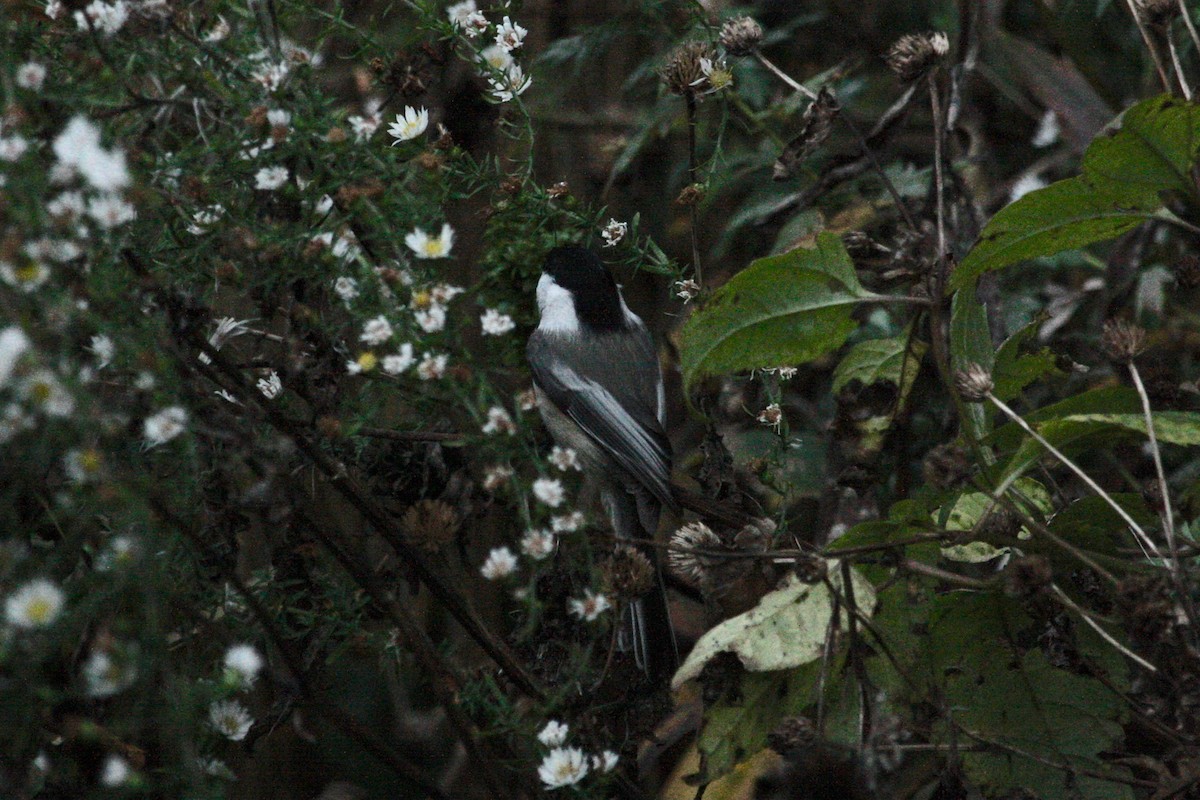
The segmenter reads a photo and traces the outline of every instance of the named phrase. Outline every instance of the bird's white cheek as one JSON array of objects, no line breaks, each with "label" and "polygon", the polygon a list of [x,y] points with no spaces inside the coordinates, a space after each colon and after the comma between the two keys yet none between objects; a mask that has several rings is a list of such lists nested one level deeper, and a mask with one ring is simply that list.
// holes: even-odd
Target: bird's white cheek
[{"label": "bird's white cheek", "polygon": [[548,275],[542,274],[537,287],[537,298],[540,314],[539,330],[567,333],[576,333],[580,330],[573,297],[569,291],[561,287]]}]

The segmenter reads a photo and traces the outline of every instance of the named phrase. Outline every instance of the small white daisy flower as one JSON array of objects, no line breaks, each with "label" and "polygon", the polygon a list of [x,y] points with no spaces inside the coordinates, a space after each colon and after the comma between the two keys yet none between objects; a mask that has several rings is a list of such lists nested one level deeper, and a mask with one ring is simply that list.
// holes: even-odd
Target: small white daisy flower
[{"label": "small white daisy flower", "polygon": [[446,323],[447,315],[445,307],[438,304],[433,304],[428,307],[414,311],[414,319],[420,328],[427,333],[433,333],[438,332],[444,329]]},{"label": "small white daisy flower", "polygon": [[461,28],[465,23],[468,16],[477,11],[477,5],[475,0],[463,0],[463,2],[455,3],[447,7],[446,12],[449,20],[452,25]]},{"label": "small white daisy flower", "polygon": [[580,511],[576,510],[568,514],[555,516],[551,518],[551,526],[553,531],[557,533],[565,533],[574,532],[580,529],[586,523],[586,516]]},{"label": "small white daisy flower", "polygon": [[13,162],[17,161],[28,149],[29,144],[28,140],[18,134],[13,134],[6,137],[0,137],[0,161]]},{"label": "small white daisy flower", "polygon": [[95,561],[95,570],[102,572],[108,572],[119,566],[123,566],[132,562],[137,552],[136,542],[129,536],[118,535],[114,537],[98,555]]},{"label": "small white daisy flower", "polygon": [[410,106],[405,106],[403,114],[397,114],[395,120],[389,126],[388,133],[396,140],[393,145],[414,139],[424,133],[428,126],[429,120],[429,111],[423,107],[418,109]]},{"label": "small white daisy flower", "polygon": [[700,293],[701,289],[700,285],[694,280],[690,279],[675,282],[676,296],[682,299],[685,304],[689,302],[693,299]]},{"label": "small white daisy flower", "polygon": [[85,483],[96,479],[100,474],[103,464],[100,452],[92,447],[85,449],[74,449],[66,453],[63,459],[64,470],[70,480],[77,483]]},{"label": "small white daisy flower", "polygon": [[221,735],[233,741],[239,741],[243,740],[253,725],[254,721],[252,716],[246,707],[236,700],[215,701],[209,708],[209,721],[212,728]]},{"label": "small white daisy flower", "polygon": [[65,601],[64,593],[55,583],[43,578],[37,578],[25,584],[12,593],[5,601],[5,618],[10,625],[23,629],[34,629],[48,627],[58,618]]},{"label": "small white daisy flower", "polygon": [[503,335],[513,330],[517,326],[511,316],[502,313],[496,309],[487,309],[481,317],[482,332],[486,335],[498,336]]},{"label": "small white daisy flower", "polygon": [[[504,72],[514,65],[514,60],[509,51],[498,44],[493,44],[483,49],[478,56],[481,63],[487,67],[500,72]],[[485,69],[480,71],[486,76],[490,73]]]},{"label": "small white daisy flower", "polygon": [[13,325],[0,330],[0,387],[5,386],[9,381],[19,359],[31,346],[29,338],[20,327]]},{"label": "small white daisy flower", "polygon": [[287,168],[283,166],[275,166],[273,167],[265,167],[257,171],[255,177],[255,188],[260,190],[273,191],[283,186],[287,181],[289,177],[289,172]]},{"label": "small white daisy flower", "polygon": [[444,375],[448,360],[448,355],[444,354],[435,355],[431,353],[426,353],[417,367],[417,371],[418,377],[422,380],[430,380],[439,379]]},{"label": "small white daisy flower", "polygon": [[778,403],[771,403],[762,410],[756,417],[757,421],[770,427],[777,432],[779,431],[784,419],[782,411]]},{"label": "small white daisy flower", "polygon": [[542,560],[552,554],[555,548],[556,539],[550,531],[542,529],[543,530],[530,530],[526,532],[520,543],[522,553],[534,560]]},{"label": "small white daisy flower", "polygon": [[532,83],[532,79],[524,74],[522,69],[519,65],[514,63],[507,68],[501,78],[491,77],[489,81],[493,97],[500,102],[509,102],[526,91]]},{"label": "small white daisy flower", "polygon": [[537,500],[550,507],[557,507],[565,500],[565,490],[560,480],[549,478],[539,478],[532,483],[532,491]]},{"label": "small white daisy flower", "polygon": [[411,343],[403,343],[397,353],[385,356],[382,360],[381,365],[384,372],[390,375],[397,375],[402,373],[411,367],[415,362],[415,357],[413,351],[413,347]]},{"label": "small white daisy flower", "polygon": [[454,232],[452,227],[447,223],[443,225],[439,236],[433,238],[423,230],[418,228],[406,235],[405,243],[419,259],[427,259],[444,258],[450,256],[454,238]]},{"label": "small white daisy flower", "polygon": [[499,580],[510,575],[516,570],[518,563],[517,558],[508,547],[501,547],[491,550],[480,571],[481,575],[489,581]]},{"label": "small white daisy flower", "polygon": [[585,777],[589,769],[587,757],[579,748],[559,748],[554,749],[546,755],[538,769],[539,777],[548,789],[555,789],[575,784]]},{"label": "small white daisy flower", "polygon": [[481,428],[482,432],[489,435],[500,433],[505,433],[511,436],[516,433],[516,427],[511,417],[505,409],[499,406],[492,406],[487,413],[487,421]]},{"label": "small white daisy flower", "polygon": [[97,196],[88,201],[87,213],[102,229],[111,229],[120,225],[133,221],[137,215],[134,206],[115,193],[108,193]]},{"label": "small white daisy flower", "polygon": [[226,651],[223,662],[226,669],[232,672],[243,686],[248,687],[253,685],[265,663],[263,658],[256,648],[248,644],[238,644],[231,647]]},{"label": "small white daisy flower", "polygon": [[27,62],[19,67],[15,76],[15,81],[18,87],[36,92],[40,91],[43,85],[47,72],[46,67],[40,63],[34,62]]},{"label": "small white daisy flower", "polygon": [[281,393],[283,389],[281,380],[277,372],[272,370],[266,378],[261,378],[256,382],[256,386],[266,399],[274,399]]},{"label": "small white daisy flower", "polygon": [[185,431],[188,420],[188,412],[180,406],[173,406],[164,409],[145,419],[143,426],[143,434],[148,447],[154,447],[165,443],[175,438]]},{"label": "small white daisy flower", "polygon": [[66,417],[71,415],[75,408],[74,399],[58,380],[54,374],[48,370],[40,370],[25,378],[18,387],[18,395],[36,410],[52,417]]},{"label": "small white daisy flower", "polygon": [[130,687],[136,679],[136,672],[131,666],[118,661],[105,651],[97,650],[92,653],[82,667],[86,695],[95,698],[105,698],[113,696]]},{"label": "small white daisy flower", "polygon": [[591,766],[594,771],[605,773],[609,773],[615,768],[619,761],[619,755],[613,751],[606,750],[601,753],[591,757]]},{"label": "small white daisy flower", "polygon": [[605,595],[597,593],[585,588],[584,597],[579,599],[574,598],[568,599],[568,613],[586,622],[594,621],[604,612],[608,610],[611,606],[609,601]]},{"label": "small white daisy flower", "polygon": [[506,484],[512,477],[515,471],[507,465],[494,465],[485,470],[482,486],[486,492],[494,492]]},{"label": "small white daisy flower", "polygon": [[611,219],[601,232],[601,236],[605,241],[605,247],[613,247],[620,243],[626,235],[628,230],[628,224],[624,222],[620,222],[615,219]]},{"label": "small white daisy flower", "polygon": [[348,304],[353,300],[358,297],[360,293],[357,281],[353,277],[342,276],[337,278],[334,284],[334,291],[342,301]]},{"label": "small white daisy flower", "polygon": [[30,260],[20,267],[16,267],[7,261],[0,261],[0,279],[23,292],[28,293],[35,291],[47,282],[51,273],[49,268],[41,262]]},{"label": "small white daisy flower", "polygon": [[559,471],[581,470],[582,468],[579,462],[577,452],[571,448],[565,448],[556,445],[552,449],[548,459]]},{"label": "small white daisy flower", "polygon": [[569,726],[556,720],[550,720],[537,735],[538,741],[542,744],[549,747],[556,747],[565,743],[569,732]]},{"label": "small white daisy flower", "polygon": [[131,775],[130,766],[126,760],[116,755],[109,755],[103,764],[99,778],[99,783],[105,787],[112,788],[124,785]]},{"label": "small white daisy flower", "polygon": [[383,315],[367,321],[364,325],[359,339],[370,346],[376,346],[382,344],[392,337],[393,333],[393,328]]},{"label": "small white daisy flower", "polygon": [[521,47],[528,30],[511,21],[509,17],[505,16],[501,24],[497,28],[495,43],[507,51],[511,51]]}]

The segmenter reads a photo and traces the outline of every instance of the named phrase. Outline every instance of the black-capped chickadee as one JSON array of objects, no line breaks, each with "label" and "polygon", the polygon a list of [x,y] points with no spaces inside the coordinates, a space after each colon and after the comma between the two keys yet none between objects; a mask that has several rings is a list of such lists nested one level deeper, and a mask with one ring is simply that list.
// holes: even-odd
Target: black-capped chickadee
[{"label": "black-capped chickadee", "polygon": [[677,508],[670,489],[671,447],[664,429],[665,400],[662,377],[652,338],[641,319],[626,306],[617,284],[600,258],[587,248],[568,246],[554,249],[548,255],[536,290],[541,322],[528,341],[527,353],[541,416],[558,445],[574,449],[586,475],[597,484],[617,537],[634,541],[655,567],[657,589],[630,605],[629,636],[637,664],[655,680],[672,672],[678,659],[656,552],[652,545],[662,507]]}]

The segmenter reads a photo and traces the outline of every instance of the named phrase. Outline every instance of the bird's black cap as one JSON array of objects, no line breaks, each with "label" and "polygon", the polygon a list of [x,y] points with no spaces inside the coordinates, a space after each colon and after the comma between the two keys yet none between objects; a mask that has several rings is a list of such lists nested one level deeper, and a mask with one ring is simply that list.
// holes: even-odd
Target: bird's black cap
[{"label": "bird's black cap", "polygon": [[576,246],[562,246],[551,250],[547,255],[543,270],[558,286],[571,292],[580,323],[596,331],[611,331],[627,328],[618,287],[605,264],[596,254],[587,248]]}]

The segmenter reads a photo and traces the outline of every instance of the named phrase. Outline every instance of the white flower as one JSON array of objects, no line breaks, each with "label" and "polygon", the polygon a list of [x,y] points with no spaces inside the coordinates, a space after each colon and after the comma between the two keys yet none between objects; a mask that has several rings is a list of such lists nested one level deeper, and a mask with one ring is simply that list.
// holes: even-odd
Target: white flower
[{"label": "white flower", "polygon": [[0,277],[6,283],[27,293],[31,292],[42,286],[50,277],[50,269],[38,261],[29,261],[23,266],[18,268],[6,261],[0,261]]},{"label": "white flower", "polygon": [[84,152],[74,165],[90,185],[98,191],[111,192],[124,188],[130,184],[130,178],[124,153],[118,150],[109,151],[97,148]]},{"label": "white flower", "polygon": [[109,755],[104,762],[98,782],[104,787],[113,788],[123,785],[128,779],[131,773],[128,761],[116,755]]},{"label": "white flower", "polygon": [[236,780],[236,776],[224,761],[216,758],[198,758],[196,762],[198,768],[206,775],[232,781]]},{"label": "white flower", "polygon": [[526,412],[532,411],[538,407],[538,398],[536,390],[530,388],[517,393],[515,397],[517,404],[521,411]]},{"label": "white flower", "polygon": [[1053,144],[1059,139],[1061,131],[1057,114],[1052,110],[1047,110],[1039,122],[1039,126],[1031,143],[1036,148],[1044,148]]},{"label": "white flower", "polygon": [[411,343],[403,343],[397,353],[385,356],[382,360],[382,368],[384,372],[390,375],[397,375],[409,369],[415,361],[413,351],[413,347]]},{"label": "white flower", "polygon": [[15,76],[15,81],[18,87],[36,92],[41,90],[47,73],[46,67],[40,63],[34,62],[27,62],[19,67]]},{"label": "white flower", "polygon": [[51,19],[56,20],[62,18],[67,11],[61,0],[50,0],[46,4],[44,11],[45,15]]},{"label": "white flower", "polygon": [[487,413],[487,421],[481,428],[482,432],[489,435],[503,432],[511,436],[516,433],[516,427],[511,417],[505,409],[499,406],[492,406]]},{"label": "white flower", "polygon": [[682,299],[685,304],[689,302],[693,299],[700,293],[701,289],[700,285],[694,280],[690,279],[686,279],[675,282],[676,296]]},{"label": "white flower", "polygon": [[208,32],[203,36],[203,40],[208,43],[214,43],[222,41],[227,38],[231,31],[231,27],[222,15],[218,15],[218,20]]},{"label": "white flower", "polygon": [[577,510],[565,515],[555,516],[551,518],[551,525],[554,532],[559,533],[574,532],[584,525],[586,519],[584,514]]},{"label": "white flower", "polygon": [[446,12],[451,24],[461,28],[465,23],[469,15],[477,11],[477,5],[475,0],[464,0],[447,7]]},{"label": "white flower", "polygon": [[0,137],[0,161],[14,162],[20,158],[28,149],[28,140],[18,134],[14,134],[7,137]]},{"label": "white flower", "polygon": [[584,621],[590,622],[598,618],[600,614],[607,610],[611,607],[609,601],[603,594],[595,593],[586,588],[582,599],[568,599],[568,612]]},{"label": "white flower", "polygon": [[271,371],[266,378],[261,378],[256,382],[256,386],[261,393],[268,399],[274,399],[281,393],[283,388],[281,380],[277,372]]},{"label": "white flower", "polygon": [[419,136],[427,129],[429,120],[429,111],[423,107],[418,109],[410,106],[405,106],[403,114],[397,114],[395,121],[390,124],[388,133],[397,140],[393,144],[414,139]]},{"label": "white flower", "polygon": [[85,212],[86,204],[82,192],[63,192],[46,203],[46,212],[53,217],[64,217],[69,219],[81,216]]},{"label": "white flower", "polygon": [[82,115],[77,115],[71,119],[63,130],[55,139],[52,144],[52,149],[57,159],[64,164],[78,165],[79,160],[91,152],[100,149],[100,132],[96,125]]},{"label": "white flower", "polygon": [[5,602],[5,615],[8,623],[17,628],[28,629],[44,628],[52,624],[59,615],[64,604],[64,593],[55,584],[45,578],[37,578],[25,584],[10,595]]},{"label": "white flower", "polygon": [[41,370],[25,378],[17,391],[22,399],[50,417],[65,417],[71,415],[74,410],[74,399],[61,384],[53,373],[47,370]]},{"label": "white flower", "polygon": [[614,769],[619,761],[619,755],[612,750],[606,750],[597,755],[593,755],[590,760],[592,769],[604,773],[609,773]]},{"label": "white flower", "polygon": [[405,236],[405,244],[413,251],[417,258],[424,259],[444,258],[449,256],[452,248],[454,237],[454,232],[452,227],[447,223],[442,226],[440,236],[431,238],[424,230],[417,228]]},{"label": "white flower", "polygon": [[8,382],[20,357],[31,347],[30,341],[22,328],[14,325],[0,330],[0,387],[4,387]]},{"label": "white flower", "polygon": [[255,647],[248,644],[239,644],[231,647],[227,650],[223,662],[226,669],[234,673],[243,686],[248,687],[253,685],[264,664],[264,660]]},{"label": "white flower", "polygon": [[705,94],[716,92],[733,85],[733,72],[727,68],[724,62],[703,57],[699,59],[702,77],[691,83],[692,87],[707,83],[709,87]]},{"label": "white flower", "polygon": [[526,29],[511,21],[509,17],[505,16],[501,24],[497,27],[496,44],[507,51],[511,51],[522,46],[524,38],[528,32]]},{"label": "white flower", "polygon": [[784,419],[782,411],[778,403],[771,403],[762,410],[756,417],[757,421],[772,428],[777,432],[779,431]]},{"label": "white flower", "polygon": [[448,360],[448,355],[445,354],[435,355],[431,353],[426,353],[417,368],[418,377],[422,380],[428,380],[439,379],[444,375]]},{"label": "white flower", "polygon": [[82,673],[85,683],[87,695],[94,698],[103,698],[110,697],[130,687],[136,679],[136,672],[131,666],[113,659],[109,653],[98,649],[92,653],[82,667]]},{"label": "white flower", "polygon": [[513,469],[506,465],[493,465],[485,471],[482,485],[485,491],[494,492],[507,483],[514,473]]},{"label": "white flower", "polygon": [[289,172],[287,168],[283,166],[275,166],[273,167],[266,167],[258,170],[255,176],[255,188],[261,190],[273,191],[283,186],[287,181],[289,177]]},{"label": "white flower", "polygon": [[232,404],[237,405],[242,405],[242,403],[225,389],[214,390],[215,395]]},{"label": "white flower", "polygon": [[153,447],[166,443],[184,432],[188,419],[187,411],[180,406],[173,406],[164,409],[145,419],[143,426],[143,434],[147,443],[147,447]]},{"label": "white flower", "polygon": [[464,292],[464,288],[442,283],[444,284],[437,284],[430,288],[429,293],[430,298],[434,303],[443,305],[447,304],[455,297]]},{"label": "white flower", "polygon": [[91,337],[88,349],[97,360],[97,368],[102,369],[110,364],[115,354],[115,345],[111,337],[104,334],[98,334]]},{"label": "white flower", "polygon": [[609,222],[601,232],[602,237],[605,241],[605,247],[612,247],[621,242],[626,235],[628,230],[628,224],[610,218]]},{"label": "white flower", "polygon": [[370,138],[376,131],[382,122],[382,118],[376,113],[369,113],[363,116],[353,115],[347,118],[355,137],[355,142],[363,142]]},{"label": "white flower", "polygon": [[129,13],[129,6],[122,0],[111,3],[106,3],[101,0],[95,0],[81,12],[76,11],[74,16],[77,26],[81,30],[87,30],[92,26],[107,36],[111,36],[120,30],[128,19]]},{"label": "white flower", "polygon": [[97,571],[105,572],[110,571],[118,566],[130,563],[136,554],[137,546],[135,542],[130,536],[115,536],[105,549],[99,553],[95,561],[95,567]]},{"label": "white flower", "polygon": [[462,27],[465,34],[468,38],[474,39],[489,29],[490,24],[482,12],[476,11],[468,15]]},{"label": "white flower", "polygon": [[556,539],[550,531],[542,529],[543,530],[531,530],[527,531],[520,543],[522,553],[535,560],[541,560],[553,553],[555,547]]},{"label": "white flower", "polygon": [[[483,49],[479,54],[479,58],[482,63],[488,67],[500,72],[504,72],[514,65],[514,60],[507,49],[503,48],[499,44],[495,44]],[[488,74],[486,70],[483,70],[485,76]]]},{"label": "white flower", "polygon": [[433,304],[427,308],[414,311],[414,318],[418,325],[426,332],[432,333],[440,331],[445,328],[446,318],[446,310],[444,306],[437,304]]},{"label": "white flower", "polygon": [[119,195],[115,193],[106,193],[91,199],[88,203],[87,214],[104,229],[110,229],[136,219],[136,209]]},{"label": "white flower", "polygon": [[552,750],[543,760],[538,769],[539,777],[548,789],[555,789],[575,784],[585,777],[589,769],[586,755],[577,748],[563,748],[559,747]]},{"label": "white flower", "polygon": [[581,470],[581,466],[578,460],[578,456],[575,450],[571,448],[564,448],[560,446],[554,446],[552,449],[548,459],[555,467],[564,472],[572,469],[577,470]]},{"label": "white flower", "polygon": [[348,373],[353,375],[372,371],[378,364],[378,358],[371,351],[366,351],[359,354],[356,360],[347,362],[346,366]]},{"label": "white flower", "polygon": [[224,207],[218,203],[198,210],[193,214],[192,223],[187,226],[188,232],[194,235],[201,235],[206,232],[208,228],[219,220],[224,212]]},{"label": "white flower", "polygon": [[551,507],[558,507],[565,498],[565,490],[560,480],[549,478],[539,478],[532,483],[532,491],[537,500]]},{"label": "white flower", "polygon": [[334,283],[334,291],[346,304],[358,297],[360,293],[357,282],[354,278],[346,276],[340,276]]},{"label": "white flower", "polygon": [[516,570],[518,562],[516,557],[508,547],[499,547],[491,550],[480,571],[482,576],[489,581],[501,579],[511,574]]},{"label": "white flower", "polygon": [[569,730],[569,725],[551,719],[537,735],[538,741],[544,745],[550,747],[556,747],[565,743]]},{"label": "white flower", "polygon": [[280,88],[290,72],[290,64],[286,61],[279,62],[264,62],[253,69],[250,74],[252,80],[261,85],[269,92],[273,92]]},{"label": "white flower", "polygon": [[209,708],[209,721],[213,729],[230,740],[237,741],[244,739],[252,726],[254,721],[248,709],[236,700],[215,701]]},{"label": "white flower", "polygon": [[275,127],[285,127],[289,125],[292,117],[291,113],[282,109],[272,109],[267,112],[267,120],[270,126]]},{"label": "white flower", "polygon": [[511,331],[515,328],[515,323],[510,316],[502,313],[496,309],[487,309],[481,317],[482,332],[486,335],[499,336],[507,333]]},{"label": "white flower", "polygon": [[359,339],[370,346],[375,346],[385,343],[393,334],[393,329],[389,322],[382,315],[367,321],[364,325],[363,330]]},{"label": "white flower", "polygon": [[792,379],[798,372],[798,368],[793,366],[782,366],[778,368],[778,373],[780,380],[784,380],[784,381]]},{"label": "white flower", "polygon": [[520,95],[531,85],[532,79],[524,74],[520,66],[514,63],[507,68],[501,78],[490,77],[489,81],[493,97],[500,102],[508,102]]},{"label": "white flower", "polygon": [[95,478],[99,475],[103,465],[102,457],[99,451],[93,448],[86,449],[74,449],[66,453],[63,458],[63,464],[64,470],[70,480],[79,483],[87,482]]}]

